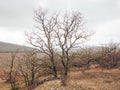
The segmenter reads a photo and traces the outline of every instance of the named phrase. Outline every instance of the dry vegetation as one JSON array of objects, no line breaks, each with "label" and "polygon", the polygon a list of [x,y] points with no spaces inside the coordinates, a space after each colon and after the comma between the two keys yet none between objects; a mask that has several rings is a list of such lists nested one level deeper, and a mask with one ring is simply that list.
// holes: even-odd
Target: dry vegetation
[{"label": "dry vegetation", "polygon": [[65,87],[62,87],[60,83],[62,82],[59,80],[58,80],[47,82],[42,85],[41,85],[34,90],[119,90],[120,88],[120,70],[118,69],[105,70],[97,68],[97,70],[95,67],[94,69],[86,70],[84,74],[79,70],[79,71],[77,70],[73,72],[68,73],[70,74],[68,78],[69,78],[68,83],[69,84]]},{"label": "dry vegetation", "polygon": [[[52,70],[51,72],[50,65],[51,67],[49,60],[45,55],[41,58],[39,57],[40,62],[42,61],[43,63],[38,66],[40,67],[38,70],[40,75],[39,77],[35,78],[35,82],[39,84],[32,89],[28,89],[26,85],[25,87],[24,81],[21,81],[22,78],[25,78],[20,76],[19,82],[18,86],[20,87],[19,90],[119,90],[120,88],[120,67],[119,62],[120,64],[119,57],[119,48],[115,48],[118,49],[114,51],[117,51],[113,54],[112,52],[111,55],[112,55],[116,56],[115,62],[116,62],[116,58],[118,60],[117,63],[117,65],[113,67],[111,67],[112,64],[108,62],[105,62],[105,60],[104,58],[104,63],[108,63],[110,66],[106,67],[105,68],[103,64],[101,67],[101,62],[99,65],[99,62],[96,62],[96,58],[101,57],[100,61],[103,61],[103,55],[100,53],[105,54],[101,52],[102,49],[105,52],[103,49],[103,47],[100,48],[96,51],[86,48],[76,52],[70,56],[71,59],[69,60],[72,60],[70,64],[69,69],[67,80],[67,86],[61,86],[61,79],[52,79],[53,77]],[[6,54],[6,57],[9,57],[9,61],[8,59],[0,59],[3,61],[0,63],[4,63],[3,65],[5,68],[0,70],[0,90],[10,90],[11,87],[9,82],[7,82],[9,76],[8,72],[9,66],[11,62],[10,58],[11,54]],[[24,54],[16,53],[18,54],[16,59],[17,63],[15,62],[17,64],[21,63],[17,61],[22,60],[24,61],[26,56],[29,57],[27,56],[31,57],[32,56],[31,53]],[[58,62],[59,64],[56,64],[58,69],[58,77],[61,78],[62,74],[62,65],[61,67],[60,62]],[[34,56],[34,59],[25,59],[28,60],[36,60]],[[57,61],[60,61],[58,57],[56,56]],[[106,55],[108,55],[109,55],[110,53],[105,55],[105,59],[106,58],[109,56],[106,57]],[[24,57],[24,59],[19,58],[21,57]],[[6,64],[4,64],[7,63],[8,66],[6,66]],[[87,62],[90,60],[90,63]],[[92,53],[94,53],[94,57],[93,55]],[[18,68],[17,70],[20,72]],[[96,53],[99,52],[100,54]],[[109,44],[110,46],[112,45],[110,44]],[[39,54],[36,55],[39,56]],[[87,56],[87,57],[84,56],[88,55]],[[30,70],[30,68],[27,69]],[[31,74],[29,73],[28,73],[29,75]],[[114,54],[117,54],[117,56],[116,55]],[[30,64],[32,63],[27,63]],[[35,62],[34,64],[36,64]],[[77,66],[76,64],[77,62]],[[112,61],[112,58],[111,59]],[[113,63],[114,65],[114,62]],[[23,65],[24,67],[24,64]],[[40,72],[39,70],[40,69]]]},{"label": "dry vegetation", "polygon": [[[79,69],[77,69],[74,71],[69,72],[69,77],[67,78],[69,78],[67,82],[68,82],[68,85],[65,87],[61,86],[61,80],[55,80],[46,82],[40,85],[33,90],[119,90],[120,88],[120,69],[108,69],[110,70],[106,69],[96,68],[92,68],[88,70],[87,69],[84,73]],[[6,81],[1,79],[0,82],[0,90],[9,90],[10,88],[10,84],[5,82]],[[45,78],[43,75],[41,78]],[[25,89],[20,89],[23,90]]]}]

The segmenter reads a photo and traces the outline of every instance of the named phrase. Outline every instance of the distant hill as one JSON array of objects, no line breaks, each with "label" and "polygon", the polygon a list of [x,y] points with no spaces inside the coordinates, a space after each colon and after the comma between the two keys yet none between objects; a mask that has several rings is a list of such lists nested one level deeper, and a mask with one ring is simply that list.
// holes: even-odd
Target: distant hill
[{"label": "distant hill", "polygon": [[8,52],[15,51],[18,49],[19,52],[23,52],[32,50],[33,48],[25,46],[15,44],[3,42],[0,42],[0,53],[4,53]]}]

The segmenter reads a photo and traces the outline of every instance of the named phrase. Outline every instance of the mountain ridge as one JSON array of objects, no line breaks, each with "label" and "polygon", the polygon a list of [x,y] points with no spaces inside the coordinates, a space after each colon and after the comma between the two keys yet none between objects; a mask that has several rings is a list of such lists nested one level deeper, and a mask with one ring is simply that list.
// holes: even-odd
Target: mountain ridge
[{"label": "mountain ridge", "polygon": [[33,48],[31,47],[20,45],[11,43],[5,42],[0,41],[0,53],[13,52],[17,50],[17,48],[19,52],[23,52],[33,50]]}]

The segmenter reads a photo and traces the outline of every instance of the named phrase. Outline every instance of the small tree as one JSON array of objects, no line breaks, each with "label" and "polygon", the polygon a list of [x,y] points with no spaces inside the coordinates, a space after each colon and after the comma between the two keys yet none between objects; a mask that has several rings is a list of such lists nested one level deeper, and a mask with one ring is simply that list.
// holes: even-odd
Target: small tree
[{"label": "small tree", "polygon": [[66,12],[62,18],[61,16],[58,22],[56,32],[55,30],[56,36],[56,42],[58,46],[59,49],[60,47],[61,53],[60,51],[61,62],[64,68],[63,77],[63,82],[64,86],[66,84],[65,81],[67,77],[68,73],[69,63],[70,59],[69,55],[70,57],[70,52],[71,50],[75,50],[75,48],[79,48],[79,47],[84,41],[88,40],[88,39],[92,34],[91,32],[87,31],[84,29],[83,28],[82,18],[80,12],[74,12],[69,14],[67,13]]},{"label": "small tree", "polygon": [[35,17],[36,27],[35,25],[36,31],[34,31],[30,34],[27,34],[28,40],[29,43],[33,46],[39,49],[40,53],[44,53],[45,55],[49,56],[49,60],[51,61],[52,69],[54,77],[57,78],[57,70],[54,58],[54,54],[55,50],[54,51],[55,43],[54,39],[53,35],[54,37],[54,32],[57,22],[57,14],[55,14],[55,13],[51,15],[47,14],[48,13],[42,10],[43,9],[39,9],[35,11],[35,15],[34,19]]},{"label": "small tree", "polygon": [[15,69],[15,59],[18,52],[18,50],[14,51],[16,52],[11,52],[11,61],[9,75],[9,80],[8,81],[10,82],[11,86],[11,90],[18,90],[18,88],[16,84],[17,80],[16,82],[17,76],[17,69]]},{"label": "small tree", "polygon": [[33,52],[28,52],[23,56],[23,60],[22,58],[20,62],[19,61],[19,66],[18,64],[20,74],[22,77],[26,86],[26,88],[27,86],[29,90],[32,90],[30,89],[34,88],[38,78],[40,77],[40,72],[39,74],[40,70],[40,65],[41,63],[39,59],[37,59],[36,54],[36,52],[32,51]]},{"label": "small tree", "polygon": [[119,44],[117,43],[111,43],[110,41],[110,43],[101,47],[101,49],[100,54],[101,58],[98,63],[99,63],[100,66],[104,68],[113,68],[117,66],[119,61],[118,57],[119,49]]}]

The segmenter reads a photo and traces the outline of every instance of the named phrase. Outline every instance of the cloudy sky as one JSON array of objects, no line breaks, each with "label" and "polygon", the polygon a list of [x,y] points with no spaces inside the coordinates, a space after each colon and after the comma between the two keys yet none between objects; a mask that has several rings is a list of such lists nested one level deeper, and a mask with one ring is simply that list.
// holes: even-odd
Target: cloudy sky
[{"label": "cloudy sky", "polygon": [[72,10],[81,12],[88,27],[87,28],[94,31],[96,33],[92,37],[88,44],[93,45],[97,45],[109,42],[109,41],[120,42],[120,0],[0,0],[0,41],[8,42],[13,43],[24,45],[26,45],[25,34],[23,34],[27,31],[28,32],[32,30],[33,26],[33,14],[34,16],[33,10],[40,6],[44,8],[48,8],[49,10],[53,11],[53,10],[62,12],[67,11],[72,11]]}]

